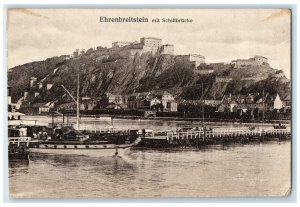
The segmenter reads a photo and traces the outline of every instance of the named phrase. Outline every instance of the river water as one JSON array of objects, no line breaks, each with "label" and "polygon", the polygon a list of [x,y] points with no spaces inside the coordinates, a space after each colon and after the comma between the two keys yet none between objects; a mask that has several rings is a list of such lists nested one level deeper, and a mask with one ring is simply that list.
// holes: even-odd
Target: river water
[{"label": "river water", "polygon": [[[278,196],[287,194],[291,185],[291,141],[277,142],[273,141],[261,143],[242,145],[216,146],[210,149],[200,150],[140,150],[134,149],[122,157],[115,158],[111,157],[101,158],[78,156],[66,156],[31,154],[29,163],[14,163],[9,165],[9,189],[11,197],[20,198],[135,198],[172,197],[229,197]],[[125,126],[147,126],[153,129],[168,129],[180,126],[190,125],[192,123],[157,121],[153,122],[136,120],[119,121]]]}]

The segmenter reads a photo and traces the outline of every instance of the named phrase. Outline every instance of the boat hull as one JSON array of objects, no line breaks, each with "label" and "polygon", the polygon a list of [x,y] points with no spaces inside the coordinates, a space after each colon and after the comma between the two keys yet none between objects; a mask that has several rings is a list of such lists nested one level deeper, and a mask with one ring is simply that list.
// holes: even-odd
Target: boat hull
[{"label": "boat hull", "polygon": [[78,155],[82,156],[99,157],[108,157],[119,156],[123,156],[131,149],[129,148],[120,148],[92,149],[68,149],[40,148],[30,148],[29,151],[31,153],[49,154],[58,155]]},{"label": "boat hull", "polygon": [[30,147],[29,150],[30,153],[52,154],[65,155],[81,155],[95,157],[117,156],[122,156],[129,152],[131,147],[132,147],[138,144],[141,140],[139,137],[134,143],[128,144],[123,144],[119,145],[113,144],[90,144],[86,145],[80,144],[64,144],[42,143],[37,143],[31,146],[36,146],[34,147]]}]

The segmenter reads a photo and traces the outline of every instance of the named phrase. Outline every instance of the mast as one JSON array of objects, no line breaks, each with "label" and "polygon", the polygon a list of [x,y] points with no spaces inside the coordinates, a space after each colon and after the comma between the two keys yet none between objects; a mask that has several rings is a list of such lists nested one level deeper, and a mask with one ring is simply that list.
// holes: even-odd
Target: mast
[{"label": "mast", "polygon": [[52,116],[51,132],[51,137],[54,133],[53,134],[54,124],[54,114],[53,109],[51,114]]},{"label": "mast", "polygon": [[266,98],[264,101],[264,95],[265,97],[264,93],[264,89],[263,91],[263,104],[262,117],[262,123],[264,123],[264,118],[265,108],[265,104]]},{"label": "mast", "polygon": [[79,93],[80,84],[79,77],[79,72],[78,70],[77,79],[77,98],[75,99],[73,95],[62,85],[61,85],[63,88],[74,101],[75,102],[77,107],[75,108],[77,109],[76,112],[76,124],[77,130],[79,130],[79,126],[80,112],[80,105],[79,100],[80,102]]},{"label": "mast", "polygon": [[202,92],[201,97],[201,102],[202,104],[201,103],[202,109],[202,127],[204,131],[204,107],[203,92],[203,81],[202,83],[202,87],[201,88]]},{"label": "mast", "polygon": [[265,100],[264,89],[263,92],[263,102],[262,117],[262,121],[261,134],[262,138],[260,140],[264,139],[263,138],[263,134],[264,128],[263,130],[264,122],[264,118],[265,108],[265,104],[266,98]]},{"label": "mast", "polygon": [[114,119],[113,121],[114,117],[112,115],[111,117],[111,121],[112,131],[111,129],[112,133],[114,129]]},{"label": "mast", "polygon": [[79,98],[79,89],[80,85],[78,84],[80,84],[79,77],[79,73],[78,71],[77,80],[77,99],[76,104],[77,102],[77,115],[76,122],[77,130],[79,130],[79,123],[80,113]]}]

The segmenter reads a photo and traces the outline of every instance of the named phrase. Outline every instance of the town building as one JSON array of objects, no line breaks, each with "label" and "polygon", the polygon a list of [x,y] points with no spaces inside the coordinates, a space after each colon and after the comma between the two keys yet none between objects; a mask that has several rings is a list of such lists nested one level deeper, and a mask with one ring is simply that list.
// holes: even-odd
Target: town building
[{"label": "town building", "polygon": [[143,46],[143,52],[152,52],[150,53],[155,54],[159,51],[158,50],[161,46],[162,39],[153,37],[142,37],[144,38],[140,38],[140,42]]},{"label": "town building", "polygon": [[222,103],[222,100],[204,100],[204,105],[211,106],[212,107],[216,107]]},{"label": "town building", "polygon": [[161,45],[162,39],[154,37],[142,37],[144,38],[140,38],[140,43],[144,45],[144,46],[153,47],[160,47]]},{"label": "town building", "polygon": [[268,61],[268,59],[267,58],[262,56],[257,55],[253,57],[248,59],[240,59],[234,60],[230,63],[235,67],[233,68],[243,68],[249,66],[262,65],[269,66]]},{"label": "town building", "polygon": [[288,95],[282,100],[282,104],[285,111],[288,111],[286,110],[290,111],[291,109],[291,98],[290,94]]},{"label": "town building", "polygon": [[156,111],[150,110],[145,110],[144,115],[144,117],[156,117]]},{"label": "town building", "polygon": [[74,109],[74,112],[77,108],[77,106],[76,102],[68,102],[70,103],[65,103],[60,105],[57,107],[57,111],[63,112],[66,111],[73,111]]},{"label": "town building", "polygon": [[274,98],[273,108],[278,110],[283,108],[283,103],[280,98],[279,95],[280,94],[277,94],[275,100]]},{"label": "town building", "polygon": [[47,90],[50,90],[53,86],[53,84],[47,84],[46,87]]},{"label": "town building", "polygon": [[136,42],[118,41],[112,43],[112,47],[110,48],[97,47],[97,51],[99,54],[99,52],[103,55],[108,55],[117,52],[122,55],[128,56],[133,59],[136,54],[140,55],[143,53],[149,52],[154,55],[158,52],[161,54],[165,54],[174,55],[174,45],[168,44],[162,45],[162,39],[154,37],[142,37],[141,39],[140,37],[140,42],[134,41]]},{"label": "town building", "polygon": [[11,86],[7,86],[7,99],[8,115],[8,120],[21,120],[21,116],[25,115],[19,112],[17,112],[18,106],[18,104],[12,103],[11,100],[11,92],[12,88]]},{"label": "town building", "polygon": [[118,104],[124,104],[125,101],[126,103],[126,101],[122,95],[118,94],[117,95],[115,94],[110,93],[106,93],[106,95],[108,99],[108,103],[111,104],[111,103]]},{"label": "town building", "polygon": [[[164,111],[169,112],[177,112],[177,103],[174,98],[173,95],[165,91],[164,91],[161,97],[162,104],[164,108]],[[159,95],[155,97],[160,97]]]},{"label": "town building", "polygon": [[12,117],[12,113],[14,112],[13,106],[12,108],[11,97],[11,91],[12,87],[11,86],[7,86],[7,99],[8,113],[8,119],[9,121]]},{"label": "town building", "polygon": [[196,68],[201,64],[205,63],[205,57],[199,54],[191,54],[187,55],[183,55],[184,59],[188,61],[196,67]]},{"label": "town building", "polygon": [[214,67],[221,67],[225,65],[225,63],[224,62],[221,62],[217,63],[210,63],[207,65]]},{"label": "town building", "polygon": [[231,95],[231,94],[223,96],[221,103],[218,107],[218,112],[238,112],[255,111],[253,110],[269,112],[282,109],[284,105],[280,98],[278,94],[274,95],[269,94],[255,93],[257,94],[237,95]]},{"label": "town building", "polygon": [[[80,101],[79,108],[81,110],[88,110],[86,111],[94,110],[96,108],[98,101],[98,99],[96,98],[92,98],[82,97]],[[62,104],[57,107],[57,110],[62,112],[65,111],[76,111],[77,109],[77,103],[73,101],[73,102],[66,103]]]},{"label": "town building", "polygon": [[174,45],[168,44],[164,45],[163,44],[160,48],[160,54],[163,54],[174,55]]},{"label": "town building", "polygon": [[80,56],[81,55],[85,53],[85,49],[76,49],[73,53],[73,57],[75,58]]},{"label": "town building", "polygon": [[145,92],[141,93],[136,93],[128,95],[127,104],[128,108],[131,109],[150,109],[150,104],[151,94],[148,92]]},{"label": "town building", "polygon": [[195,69],[194,72],[198,74],[204,75],[205,74],[210,74],[214,72],[214,70],[212,69]]},{"label": "town building", "polygon": [[39,114],[48,114],[50,112],[50,108],[48,104],[46,103],[35,103],[37,104],[33,104],[32,108],[37,110],[35,111]]},{"label": "town building", "polygon": [[154,91],[152,92],[136,93],[128,96],[128,108],[133,109],[149,109],[164,112],[177,112],[178,108],[177,102],[175,100],[173,95],[165,91]]},{"label": "town building", "polygon": [[232,81],[234,79],[232,77],[228,76],[217,76],[215,80],[215,82],[224,83],[228,83]]},{"label": "town building", "polygon": [[36,82],[37,80],[37,78],[35,77],[31,77],[30,80],[30,88],[32,88]]},{"label": "town building", "polygon": [[26,91],[25,91],[23,96],[23,100],[26,100],[28,96],[28,92]]},{"label": "town building", "polygon": [[143,45],[139,43],[136,43],[126,46],[123,47],[122,50],[121,50],[118,52],[122,55],[130,56],[128,57],[133,58],[136,54],[141,55],[143,52]]},{"label": "town building", "polygon": [[123,106],[124,105],[119,104],[111,103],[113,104],[109,104],[109,105],[105,107],[105,109],[109,109],[118,110],[124,109]]},{"label": "town building", "polygon": [[[152,99],[151,97],[150,103],[150,107],[151,109],[155,109],[159,111],[168,112],[177,112],[178,108],[177,102],[175,100],[173,96],[173,95],[166,91],[156,91],[151,93]],[[154,107],[157,106],[158,106],[161,105],[161,109],[158,107]]]},{"label": "town building", "polygon": [[112,47],[122,47],[133,44],[133,42],[121,41],[117,41],[112,43]]},{"label": "town building", "polygon": [[61,55],[60,58],[63,58],[65,60],[70,60],[72,56],[73,55]]},{"label": "town building", "polygon": [[50,110],[53,108],[54,104],[52,102],[44,103],[37,103],[31,104],[27,102],[23,102],[20,108],[20,111],[26,114],[49,114]]}]

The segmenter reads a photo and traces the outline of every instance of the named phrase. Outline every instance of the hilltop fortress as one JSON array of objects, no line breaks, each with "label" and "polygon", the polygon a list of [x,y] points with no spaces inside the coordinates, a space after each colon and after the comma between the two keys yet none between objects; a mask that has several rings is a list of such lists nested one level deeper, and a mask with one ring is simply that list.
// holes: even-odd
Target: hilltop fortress
[{"label": "hilltop fortress", "polygon": [[[149,52],[153,55],[159,54],[166,55],[174,55],[174,44],[162,44],[162,39],[154,37],[142,37],[139,42],[137,41],[131,42],[123,41],[119,41],[113,42],[111,48],[103,47],[99,46],[96,50],[101,56],[98,60],[101,60],[106,57],[106,58],[110,55],[114,53],[119,53],[120,55],[124,55],[128,56],[132,58],[136,55],[140,55],[143,53]],[[195,65],[197,68],[200,64],[205,63],[205,56],[198,54],[190,54],[186,55],[182,55],[183,58]],[[79,56],[88,52],[83,49],[76,49],[70,57],[71,58],[75,58]]]},{"label": "hilltop fortress", "polygon": [[154,37],[142,37],[141,39],[140,37],[140,42],[134,41],[136,42],[129,42],[121,41],[113,42],[112,44],[112,48],[110,48],[110,50],[115,51],[119,51],[124,54],[125,53],[129,53],[130,56],[133,56],[138,53],[140,55],[145,52],[149,52],[154,55],[157,54],[165,54],[174,55],[174,45],[168,44],[162,45],[162,39]]},{"label": "hilltop fortress", "polygon": [[268,61],[268,59],[267,58],[262,56],[257,55],[253,57],[248,59],[240,59],[234,60],[230,63],[235,66],[233,67],[235,68],[243,68],[248,66],[261,65],[269,66]]},{"label": "hilltop fortress", "polygon": [[[97,48],[91,48],[86,51],[83,49],[76,49],[73,54],[66,57],[66,59],[75,58],[79,57],[79,56],[91,53],[96,52],[97,56],[95,59],[97,61],[101,61],[106,58],[107,59],[110,55],[117,54],[122,56],[126,56],[133,59],[136,55],[140,56],[144,53],[150,53],[153,55],[174,55],[174,44],[162,44],[162,39],[155,37],[143,37],[138,41],[130,42],[121,40],[113,42],[110,48],[98,46]],[[224,62],[220,63],[206,63],[204,55],[196,54],[185,54],[176,56],[182,59],[189,62],[196,73],[201,74],[207,74],[215,72],[212,68],[216,66],[223,66],[226,64]],[[230,64],[232,68],[239,69],[246,68],[250,66],[260,66],[269,67],[268,58],[258,55],[254,55],[256,56],[246,59],[241,59],[231,60]],[[205,65],[208,65],[212,67],[206,67]]]},{"label": "hilltop fortress", "polygon": [[[174,55],[174,44],[162,44],[162,39],[155,37],[143,37],[138,41],[130,42],[121,40],[119,41],[112,42],[112,47],[109,48],[100,46],[94,49],[92,48],[86,51],[85,49],[76,49],[73,54],[66,57],[66,59],[75,58],[88,53],[93,52],[97,52],[98,56],[96,61],[102,61],[102,59],[107,58],[111,55],[117,53],[123,56],[127,56],[133,59],[135,55],[140,55],[147,52],[153,55]],[[268,58],[258,55],[254,55],[256,56],[246,59],[240,59],[232,60],[230,64],[236,69],[241,68],[246,68],[250,66],[264,66],[269,67]],[[205,64],[205,56],[198,54],[186,54],[182,55],[178,55],[183,59],[190,62],[194,67],[196,69],[202,64]],[[212,73],[214,71],[210,69],[202,69],[200,70],[194,71],[200,74]],[[226,63],[210,63],[211,66],[218,64],[218,65],[222,64],[223,65]]]}]

